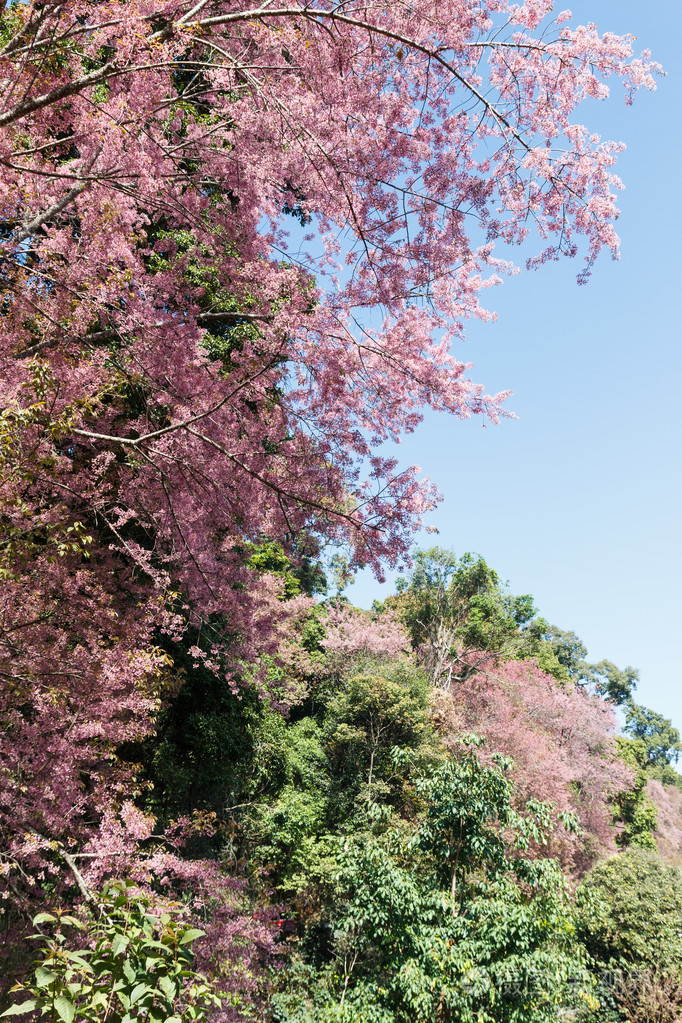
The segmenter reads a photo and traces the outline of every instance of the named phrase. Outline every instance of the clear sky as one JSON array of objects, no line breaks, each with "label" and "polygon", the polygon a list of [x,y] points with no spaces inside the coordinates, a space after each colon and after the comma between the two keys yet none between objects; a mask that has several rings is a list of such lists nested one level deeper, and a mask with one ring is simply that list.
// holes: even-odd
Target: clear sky
[{"label": "clear sky", "polygon": [[[495,324],[472,323],[460,358],[476,363],[470,375],[490,392],[511,388],[515,393],[507,404],[520,418],[482,430],[480,421],[459,422],[435,413],[397,450],[403,464],[418,463],[439,487],[445,499],[428,521],[439,529],[439,537],[423,536],[419,543],[481,553],[515,593],[532,593],[542,614],[559,627],[575,631],[587,645],[590,660],[608,659],[641,670],[636,700],[670,717],[682,731],[682,543],[680,537],[681,470],[682,286],[675,252],[682,236],[682,126],[682,0],[566,0],[555,9],[571,8],[578,22],[594,21],[601,30],[635,34],[637,50],[649,48],[668,73],[654,93],[638,95],[632,108],[625,107],[619,83],[608,101],[586,106],[578,118],[605,137],[627,143],[617,167],[627,189],[619,195],[621,259],[602,258],[586,288],[575,284],[580,261],[563,261],[511,279],[485,297],[499,315]],[[363,573],[346,596],[362,607],[392,590]]]}]

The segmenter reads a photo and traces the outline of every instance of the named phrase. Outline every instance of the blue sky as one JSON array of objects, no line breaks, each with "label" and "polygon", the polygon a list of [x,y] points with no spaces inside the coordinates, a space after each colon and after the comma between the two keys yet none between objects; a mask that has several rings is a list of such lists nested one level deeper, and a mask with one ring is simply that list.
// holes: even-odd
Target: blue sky
[{"label": "blue sky", "polygon": [[[591,660],[606,659],[641,670],[637,700],[667,715],[682,731],[682,544],[680,539],[682,334],[679,309],[682,293],[675,253],[682,233],[680,184],[682,95],[679,48],[682,31],[682,2],[670,0],[647,4],[639,0],[567,0],[555,9],[571,8],[578,22],[594,21],[601,30],[635,34],[637,49],[649,48],[668,73],[655,93],[638,95],[632,108],[624,106],[621,87],[614,82],[611,100],[586,106],[579,119],[602,135],[627,143],[617,168],[627,188],[619,195],[621,259],[602,258],[586,288],[575,284],[580,262],[565,260],[513,278],[485,296],[499,315],[495,324],[471,323],[461,357],[476,364],[471,377],[492,392],[510,387],[515,393],[508,403],[519,419],[483,430],[479,421],[458,422],[434,413],[397,451],[404,464],[418,463],[440,488],[445,499],[428,520],[439,529],[439,537],[423,536],[421,546],[437,543],[458,552],[479,551],[516,593],[532,593],[542,614],[557,626],[575,631],[587,645]],[[363,573],[346,595],[362,607],[392,590]]]}]

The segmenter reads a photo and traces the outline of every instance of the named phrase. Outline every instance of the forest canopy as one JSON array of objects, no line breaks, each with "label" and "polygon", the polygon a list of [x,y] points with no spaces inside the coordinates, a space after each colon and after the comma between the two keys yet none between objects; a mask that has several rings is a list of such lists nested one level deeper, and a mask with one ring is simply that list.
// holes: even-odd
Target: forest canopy
[{"label": "forest canopy", "polygon": [[[452,352],[471,317],[490,318],[482,293],[510,272],[514,245],[535,244],[527,268],[578,255],[583,284],[601,250],[616,254],[617,145],[590,134],[576,118],[585,98],[607,96],[609,79],[633,93],[654,87],[660,68],[626,38],[575,25],[548,0],[366,4],[113,0],[11,0],[0,7],[0,622],[2,995],[5,1013],[59,1020],[367,1021],[551,1020],[559,1010],[627,1020],[680,998],[678,933],[671,929],[664,958],[641,938],[628,894],[642,879],[656,920],[678,903],[676,860],[680,851],[679,734],[661,715],[634,702],[636,671],[588,661],[579,638],[541,619],[530,596],[513,596],[481,556],[411,546],[438,492],[382,447],[416,430],[426,409],[498,422],[508,394],[488,395]],[[401,587],[370,613],[328,596],[326,574],[343,579],[360,566],[403,569]],[[625,713],[625,734],[618,737],[614,707]]]}]

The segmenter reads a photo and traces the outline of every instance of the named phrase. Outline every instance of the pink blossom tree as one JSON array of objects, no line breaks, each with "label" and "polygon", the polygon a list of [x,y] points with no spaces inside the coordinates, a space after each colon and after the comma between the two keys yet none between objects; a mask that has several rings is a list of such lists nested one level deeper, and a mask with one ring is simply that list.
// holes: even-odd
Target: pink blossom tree
[{"label": "pink blossom tree", "polygon": [[[566,15],[539,32],[551,0],[524,5],[488,0],[473,11],[459,0],[375,9],[342,5],[262,7],[219,0],[111,3],[52,0],[12,7],[4,16],[0,68],[6,105],[0,115],[3,291],[2,387],[12,466],[4,485],[15,493],[29,462],[29,508],[49,508],[56,522],[94,516],[110,538],[163,591],[172,572],[201,620],[227,611],[241,635],[248,634],[250,616],[234,542],[245,535],[294,539],[307,526],[328,540],[350,542],[355,563],[393,564],[405,554],[414,527],[435,497],[432,489],[376,451],[377,443],[415,429],[424,404],[459,415],[501,415],[501,402],[470,382],[449,349],[469,316],[487,317],[479,296],[507,268],[495,253],[495,241],[521,242],[533,221],[548,243],[535,262],[576,252],[583,237],[588,268],[603,246],[615,253],[615,145],[601,141],[571,120],[576,107],[586,96],[605,96],[607,76],[620,77],[628,92],[654,85],[655,64],[632,56],[631,39],[599,35],[594,27],[568,28]],[[309,236],[290,242],[286,210],[310,227]],[[362,321],[366,309],[380,311],[378,327]],[[12,523],[26,510],[9,507]]]},{"label": "pink blossom tree", "polygon": [[[553,840],[553,850],[569,868],[581,872],[601,853],[615,850],[612,797],[632,783],[632,773],[618,756],[615,740],[616,722],[613,706],[569,683],[560,683],[529,660],[491,663],[468,676],[466,683],[450,694],[439,694],[436,713],[443,729],[455,739],[459,731],[475,731],[485,738],[488,752],[499,751],[511,757],[515,764],[513,775],[517,798],[523,801],[533,798],[553,803],[557,810],[575,814],[583,832],[580,837],[558,831]],[[478,656],[474,651],[470,657],[475,664]]]},{"label": "pink blossom tree", "polygon": [[679,866],[682,862],[682,792],[676,786],[665,784],[654,778],[650,778],[647,783],[646,790],[648,796],[656,808],[657,812],[657,820],[654,835],[659,851],[664,858]]}]

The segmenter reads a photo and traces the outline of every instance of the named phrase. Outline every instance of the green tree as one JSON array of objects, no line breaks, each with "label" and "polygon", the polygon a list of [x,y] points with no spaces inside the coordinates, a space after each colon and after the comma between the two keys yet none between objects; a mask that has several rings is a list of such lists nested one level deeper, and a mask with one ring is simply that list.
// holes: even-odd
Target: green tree
[{"label": "green tree", "polygon": [[634,771],[634,779],[632,787],[616,794],[614,801],[614,820],[623,826],[617,838],[618,845],[656,850],[656,844],[653,834],[658,815],[656,807],[647,796],[646,787],[648,778],[646,746],[642,740],[618,736],[617,741],[619,757]]},{"label": "green tree", "polygon": [[647,752],[647,763],[658,766],[669,765],[673,759],[676,763],[682,750],[679,731],[673,726],[671,721],[654,711],[629,701],[626,713],[626,722],[624,730],[635,738],[642,740]]},{"label": "green tree", "polygon": [[471,664],[460,656],[464,650],[475,650],[484,654],[510,652],[518,642],[519,632],[528,626],[536,614],[531,595],[514,596],[507,593],[499,577],[480,555],[468,553],[459,558],[451,551],[436,547],[415,554],[415,566],[409,578],[399,583],[397,595],[387,599],[383,606],[394,611],[406,626],[414,648],[419,650],[424,666],[433,684],[448,687],[455,681],[462,681],[473,669]]},{"label": "green tree", "polygon": [[441,757],[444,753],[430,722],[428,710],[429,684],[423,672],[411,665],[399,662],[388,666],[376,665],[374,671],[352,677],[336,691],[327,704],[324,729],[325,743],[334,784],[337,822],[345,822],[346,827],[359,811],[362,820],[367,809],[377,802],[390,805],[409,814],[409,808],[414,802],[414,788],[409,779],[427,764]]},{"label": "green tree", "polygon": [[622,670],[606,659],[594,664],[586,661],[587,649],[574,632],[562,630],[539,617],[531,620],[520,637],[514,657],[533,657],[542,669],[560,681],[587,686],[603,697],[620,706],[630,700],[639,678],[638,672],[629,666]]},{"label": "green tree", "polygon": [[311,875],[319,874],[322,865],[315,862],[322,854],[317,840],[328,832],[328,803],[330,792],[330,777],[321,728],[314,718],[307,716],[298,721],[288,722],[277,712],[271,711],[264,715],[254,738],[253,760],[246,766],[250,776],[242,805],[226,809],[226,815],[232,817],[232,831],[237,836],[236,851],[267,870],[268,884],[276,884],[280,894],[288,897],[304,890],[311,882]]},{"label": "green tree", "polygon": [[583,664],[581,679],[593,685],[595,690],[605,698],[618,705],[625,705],[631,702],[633,691],[636,687],[639,680],[639,675],[638,671],[629,666],[621,670],[608,660],[603,660],[595,664]]},{"label": "green tree", "polygon": [[416,827],[408,829],[377,805],[372,832],[343,840],[338,853],[338,897],[330,908],[326,954],[314,961],[302,946],[282,979],[281,989],[273,998],[274,1019],[291,1023],[450,1023],[554,1021],[559,1007],[591,999],[583,949],[574,941],[575,917],[561,871],[553,861],[527,858],[528,843],[541,838],[549,823],[549,808],[537,803],[521,815],[512,807],[512,787],[503,761],[496,767],[484,767],[473,748],[467,748],[456,758],[452,756],[420,777],[417,787],[426,807]]}]

